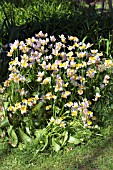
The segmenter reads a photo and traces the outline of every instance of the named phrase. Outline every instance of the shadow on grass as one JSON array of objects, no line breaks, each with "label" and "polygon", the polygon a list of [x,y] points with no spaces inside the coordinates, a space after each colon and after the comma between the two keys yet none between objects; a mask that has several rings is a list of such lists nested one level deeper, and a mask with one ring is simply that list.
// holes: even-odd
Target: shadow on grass
[{"label": "shadow on grass", "polygon": [[92,152],[90,156],[90,154],[84,155],[83,161],[84,162],[80,164],[80,162],[77,167],[79,170],[88,170],[93,169],[91,170],[96,170],[96,167],[98,170],[97,164],[95,164],[95,161],[97,161],[97,159],[105,153],[106,149],[106,148],[110,149],[108,148],[112,146],[113,148],[113,133],[110,139],[109,137],[109,139],[105,141],[105,140],[100,141],[100,144],[98,140],[98,145],[96,144],[93,146],[91,147],[95,147],[91,150]]},{"label": "shadow on grass", "polygon": [[[101,169],[102,167],[98,167],[98,163],[99,164],[100,164],[99,166],[103,166],[104,164],[104,162],[101,163],[99,160],[100,158],[100,161],[102,157],[102,160],[105,156],[105,160],[104,158],[105,161],[107,157],[109,160],[111,158],[112,160],[113,155],[111,150],[113,147],[113,131],[112,124],[113,126],[113,121],[112,108],[110,111],[109,108],[107,113],[103,113],[104,121],[102,124],[101,128],[101,132],[102,136],[101,137],[98,133],[97,137],[93,138],[90,142],[90,139],[85,146],[83,146],[83,153],[82,157],[83,156],[81,160],[78,159],[78,162],[76,162],[78,170],[97,170],[99,168]],[[103,119],[101,116],[101,120]],[[82,153],[82,152],[80,152],[81,155]],[[111,155],[109,155],[110,152]],[[80,150],[82,151],[82,149]],[[107,154],[107,156],[105,155]],[[107,153],[108,152],[108,155]]]},{"label": "shadow on grass", "polygon": [[11,149],[10,145],[7,144],[7,143],[0,140],[0,161],[5,161],[3,160],[11,154]]},{"label": "shadow on grass", "polygon": [[[29,147],[26,149],[22,151],[17,148],[12,149],[9,145],[5,144],[4,146],[2,145],[3,143],[0,144],[0,156],[1,168],[5,168],[5,164],[8,164],[9,166],[10,167],[17,166],[17,169],[22,167],[24,167],[24,169],[28,169],[28,167],[34,170],[60,170],[86,170],[94,170],[98,169],[97,164],[95,164],[96,159],[101,156],[106,152],[106,149],[108,149],[111,147],[113,147],[113,132],[112,127],[110,124],[110,128],[105,134],[107,136],[99,137],[98,136],[93,139],[88,141],[85,145],[77,146],[74,150],[74,147],[73,146],[73,150],[68,152],[63,151],[63,154],[62,152],[57,154],[58,153],[41,153],[36,154],[36,146],[34,147]],[[14,157],[18,163],[18,165],[15,164]],[[38,166],[41,169],[37,169]]]}]

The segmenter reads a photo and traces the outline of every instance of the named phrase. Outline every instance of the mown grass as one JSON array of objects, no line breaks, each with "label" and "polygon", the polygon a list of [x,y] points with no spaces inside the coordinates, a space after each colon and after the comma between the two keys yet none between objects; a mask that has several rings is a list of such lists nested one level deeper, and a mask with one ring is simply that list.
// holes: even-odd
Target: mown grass
[{"label": "mown grass", "polygon": [[111,112],[111,119],[106,123],[104,128],[102,129],[101,127],[101,135],[99,134],[95,137],[88,141],[85,145],[81,145],[76,147],[72,146],[71,145],[66,147],[64,151],[60,151],[59,153],[48,152],[42,153],[37,153],[36,151],[36,147],[30,146],[26,149],[20,150],[17,148],[10,148],[10,146],[5,143],[0,143],[0,164],[1,170],[8,170],[6,169],[15,170],[21,170],[26,169],[31,170],[29,169],[36,170],[108,170],[113,169],[113,163],[112,165],[113,157],[113,131],[112,126],[113,122],[112,119],[113,117]]}]

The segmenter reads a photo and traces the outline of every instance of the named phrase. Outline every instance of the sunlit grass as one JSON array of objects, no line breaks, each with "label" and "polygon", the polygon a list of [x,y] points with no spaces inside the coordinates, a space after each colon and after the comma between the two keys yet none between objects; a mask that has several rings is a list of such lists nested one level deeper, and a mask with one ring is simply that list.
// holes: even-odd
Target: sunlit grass
[{"label": "sunlit grass", "polygon": [[101,131],[101,136],[98,135],[97,137],[91,140],[89,140],[87,144],[80,146],[75,147],[70,145],[65,148],[65,151],[57,153],[48,153],[46,152],[41,154],[37,153],[36,152],[36,148],[31,146],[23,150],[22,151],[16,148],[12,149],[6,144],[1,143],[0,146],[0,153],[1,157],[0,161],[1,165],[1,170],[8,169],[13,169],[15,170],[20,169],[24,170],[22,169],[45,170],[49,170],[47,169],[53,170],[57,170],[62,169],[60,170],[66,169],[73,170],[71,169],[77,170],[88,169],[86,170],[95,169],[99,169],[99,170],[103,169],[108,170],[112,169],[113,153],[113,148],[112,150],[113,145],[113,141],[112,139],[113,135],[112,124],[113,123],[110,119]]}]

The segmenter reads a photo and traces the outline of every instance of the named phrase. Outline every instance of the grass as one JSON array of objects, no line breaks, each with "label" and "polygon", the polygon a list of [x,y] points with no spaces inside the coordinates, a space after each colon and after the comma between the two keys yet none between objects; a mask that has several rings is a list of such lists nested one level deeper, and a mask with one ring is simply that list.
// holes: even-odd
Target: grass
[{"label": "grass", "polygon": [[[36,170],[109,170],[113,169],[113,163],[112,165],[113,157],[113,132],[112,125],[113,121],[109,120],[103,129],[101,129],[101,136],[98,135],[90,140],[84,145],[78,146],[77,147],[71,146],[67,146],[64,151],[62,151],[58,153],[43,153],[37,154],[36,151],[36,147],[29,146],[28,148],[21,150],[17,148],[10,148],[10,146],[5,143],[0,143],[0,164],[1,170],[31,170],[29,169]],[[111,116],[112,120],[113,116]]]},{"label": "grass", "polygon": [[[67,153],[61,154],[60,153],[55,155],[46,155],[42,154],[35,156],[37,157],[32,158],[33,154],[32,152],[24,151],[24,153],[15,149],[13,150],[7,150],[7,152],[4,148],[4,153],[0,153],[2,154],[2,157],[0,161],[1,163],[1,170],[12,169],[16,170],[19,169],[21,170],[26,169],[41,170],[56,170],[54,169],[60,170],[58,169],[65,170],[63,169],[70,170],[79,169],[83,170],[87,169],[101,169],[109,170],[113,168],[112,162],[113,160],[113,152],[112,146],[113,148],[112,140],[110,139],[105,142],[101,140],[98,140],[96,139],[98,146],[93,145],[95,144],[89,143],[84,147],[85,146],[83,146]],[[106,147],[107,145],[107,149]],[[29,154],[29,158],[28,156]]]}]

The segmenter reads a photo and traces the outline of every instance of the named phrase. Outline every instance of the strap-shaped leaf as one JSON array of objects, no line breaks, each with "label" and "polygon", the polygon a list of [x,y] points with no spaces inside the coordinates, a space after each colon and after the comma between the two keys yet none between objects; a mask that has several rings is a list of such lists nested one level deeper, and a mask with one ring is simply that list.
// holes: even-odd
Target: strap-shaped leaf
[{"label": "strap-shaped leaf", "polygon": [[39,103],[35,105],[32,111],[35,112],[39,111],[43,104],[43,102],[39,102]]},{"label": "strap-shaped leaf", "polygon": [[11,124],[10,127],[8,127],[7,131],[9,136],[10,136],[12,131],[13,127]]},{"label": "strap-shaped leaf", "polygon": [[49,140],[48,139],[48,135],[46,138],[45,144],[41,150],[39,151],[44,151],[45,149],[48,145]]},{"label": "strap-shaped leaf", "polygon": [[77,145],[82,142],[79,140],[79,139],[72,136],[70,136],[68,141],[69,143],[73,143],[73,144]]},{"label": "strap-shaped leaf", "polygon": [[57,152],[61,149],[61,146],[58,144],[56,142],[54,138],[52,138],[52,146],[54,151]]},{"label": "strap-shaped leaf", "polygon": [[10,144],[14,147],[16,147],[18,143],[18,138],[14,130],[12,130],[10,136],[10,140],[11,138]]},{"label": "strap-shaped leaf", "polygon": [[67,140],[68,140],[68,135],[69,137],[68,132],[69,131],[64,131],[63,136],[64,134],[64,139],[62,145],[62,146],[65,145]]},{"label": "strap-shaped leaf", "polygon": [[19,126],[19,136],[21,140],[25,143],[33,142],[32,141],[32,139],[22,131],[22,130]]},{"label": "strap-shaped leaf", "polygon": [[5,117],[2,121],[0,126],[2,127],[6,127],[10,126],[10,125],[9,121],[7,117]]}]

